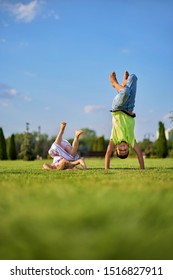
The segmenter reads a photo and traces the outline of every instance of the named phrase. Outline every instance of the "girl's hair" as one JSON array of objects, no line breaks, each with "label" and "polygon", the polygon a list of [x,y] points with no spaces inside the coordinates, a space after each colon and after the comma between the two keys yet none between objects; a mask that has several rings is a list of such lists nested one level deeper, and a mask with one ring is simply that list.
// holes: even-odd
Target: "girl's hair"
[{"label": "girl's hair", "polygon": [[70,169],[74,168],[74,165],[73,165],[68,161],[63,160],[61,161],[60,162],[57,169],[60,170]]}]

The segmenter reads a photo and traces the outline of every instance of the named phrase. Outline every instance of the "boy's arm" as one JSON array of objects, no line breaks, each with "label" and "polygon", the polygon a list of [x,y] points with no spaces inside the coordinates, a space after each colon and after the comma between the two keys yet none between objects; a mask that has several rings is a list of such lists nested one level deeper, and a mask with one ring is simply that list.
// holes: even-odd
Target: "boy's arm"
[{"label": "boy's arm", "polygon": [[105,157],[105,169],[109,169],[110,167],[110,158],[111,156],[115,145],[114,145],[113,141],[110,140],[109,144],[108,145]]},{"label": "boy's arm", "polygon": [[143,155],[137,143],[135,143],[134,148],[135,151],[137,155],[140,167],[140,169],[145,169]]}]

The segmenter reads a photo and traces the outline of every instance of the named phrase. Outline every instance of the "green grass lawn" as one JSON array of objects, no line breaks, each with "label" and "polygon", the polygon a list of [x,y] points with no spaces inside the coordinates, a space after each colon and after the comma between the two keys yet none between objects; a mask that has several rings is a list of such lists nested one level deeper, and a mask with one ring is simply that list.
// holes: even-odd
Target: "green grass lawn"
[{"label": "green grass lawn", "polygon": [[71,170],[59,171],[42,171],[42,161],[27,162],[23,161],[0,161],[0,259],[53,259],[66,259],[70,260],[81,259],[105,259],[109,260],[116,259],[173,259],[173,159],[150,159],[145,160],[146,170],[139,170],[137,159],[111,159],[111,170],[104,170],[104,159],[86,159],[88,170],[75,171]]}]

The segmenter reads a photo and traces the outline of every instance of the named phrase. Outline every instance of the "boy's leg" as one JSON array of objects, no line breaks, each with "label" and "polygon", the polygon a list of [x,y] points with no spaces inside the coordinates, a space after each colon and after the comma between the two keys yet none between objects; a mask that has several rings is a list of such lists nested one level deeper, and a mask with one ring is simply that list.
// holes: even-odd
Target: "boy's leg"
[{"label": "boy's leg", "polygon": [[126,87],[127,81],[128,83],[129,73],[127,71],[124,73],[124,77],[123,80],[122,85],[119,84],[116,78],[116,75],[114,71],[110,76],[110,80],[113,86],[114,87],[115,87],[118,92],[118,93],[113,100],[112,107],[112,111],[121,110],[126,110],[126,108],[124,107],[127,100],[128,100],[130,92],[128,87]]},{"label": "boy's leg", "polygon": [[127,83],[129,75],[128,71],[125,71],[122,83],[122,86],[125,87]]},{"label": "boy's leg", "polygon": [[129,75],[128,71],[125,71],[122,83],[122,85],[119,84],[116,77],[116,73],[114,72],[111,73],[110,77],[110,81],[112,85],[118,92],[124,88],[125,87],[128,80]]},{"label": "boy's leg", "polygon": [[129,87],[131,93],[136,93],[137,82],[137,78],[135,74],[131,74],[130,76],[129,74],[126,84],[127,87],[128,85],[128,89]]},{"label": "boy's leg", "polygon": [[110,81],[112,85],[118,92],[124,88],[123,86],[119,84],[116,77],[116,73],[114,72],[112,72],[109,78],[110,78]]},{"label": "boy's leg", "polygon": [[84,131],[82,130],[76,130],[74,139],[72,145],[72,147],[68,146],[67,145],[65,149],[70,155],[75,156],[77,153],[79,143],[79,139],[80,135],[84,133]]},{"label": "boy's leg", "polygon": [[64,132],[66,125],[65,121],[64,123],[63,121],[60,126],[60,129],[55,141],[55,143],[59,145],[60,146],[61,146],[62,138],[62,136]]},{"label": "boy's leg", "polygon": [[128,104],[126,104],[127,110],[127,111],[132,112],[133,112],[135,104],[135,100],[137,88],[137,78],[135,74],[131,74],[131,76],[130,74],[127,80],[126,86],[129,90],[129,95]]}]

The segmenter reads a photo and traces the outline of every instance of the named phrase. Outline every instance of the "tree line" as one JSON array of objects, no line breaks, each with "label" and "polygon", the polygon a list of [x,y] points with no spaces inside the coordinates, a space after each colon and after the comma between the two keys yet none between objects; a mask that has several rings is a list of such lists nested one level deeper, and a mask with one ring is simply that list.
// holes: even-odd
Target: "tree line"
[{"label": "tree line", "polygon": [[[39,132],[35,132],[31,133],[27,130],[26,132],[19,134],[13,134],[5,140],[4,134],[2,128],[0,128],[0,160],[8,160],[6,159],[14,160],[18,159],[29,160],[39,159],[44,158],[44,159],[48,158],[48,151],[51,145],[54,141],[55,137],[49,138],[47,134],[42,134]],[[158,139],[152,143],[151,139],[145,138],[140,142],[138,143],[141,150],[146,157],[153,157],[164,158],[168,156],[173,158],[173,129],[171,140],[168,141],[165,136],[165,128],[163,123],[159,121],[159,128]],[[95,155],[96,156],[104,156],[106,151],[109,140],[104,138],[104,136],[97,137],[96,132],[87,128],[82,128],[86,132],[81,136],[78,151],[80,155],[85,156]],[[131,151],[130,155],[133,156],[135,152]],[[68,139],[69,142],[72,143],[73,139]]]}]

